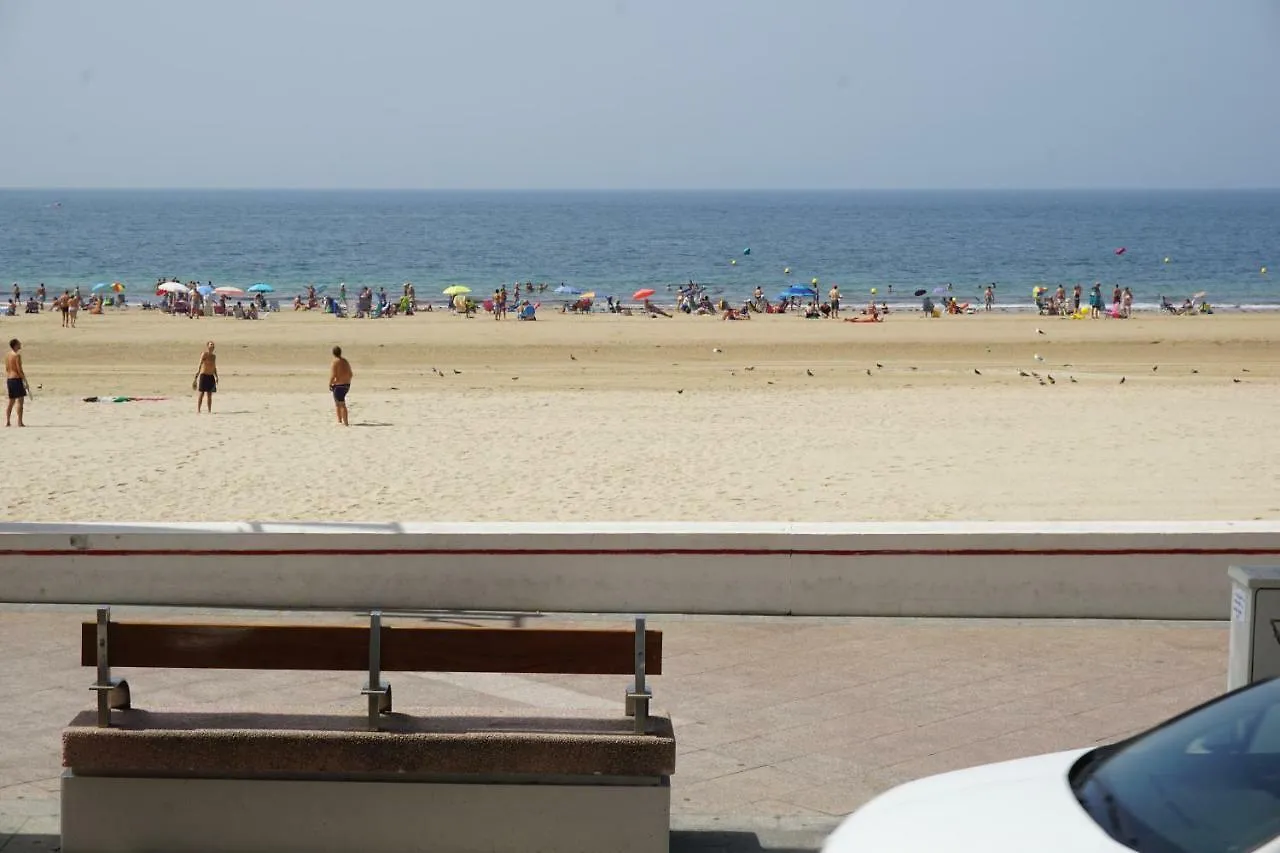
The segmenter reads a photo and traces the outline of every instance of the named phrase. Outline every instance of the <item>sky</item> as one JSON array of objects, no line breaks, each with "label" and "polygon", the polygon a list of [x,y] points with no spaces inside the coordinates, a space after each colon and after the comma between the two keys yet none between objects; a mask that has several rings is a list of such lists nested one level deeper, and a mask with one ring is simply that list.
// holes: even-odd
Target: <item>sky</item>
[{"label": "sky", "polygon": [[669,0],[191,0],[0,0],[0,187],[589,189],[956,188],[1280,188],[1280,0]]}]

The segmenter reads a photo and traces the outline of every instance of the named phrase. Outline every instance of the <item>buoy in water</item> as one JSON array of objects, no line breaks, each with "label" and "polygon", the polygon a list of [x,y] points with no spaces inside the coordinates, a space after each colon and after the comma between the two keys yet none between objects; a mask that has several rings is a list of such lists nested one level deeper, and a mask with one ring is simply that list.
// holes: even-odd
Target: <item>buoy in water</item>
[{"label": "buoy in water", "polygon": [[1166,264],[1170,263],[1170,259],[1169,257],[1165,257],[1163,261]]},{"label": "buoy in water", "polygon": [[1267,272],[1267,267],[1263,266],[1260,271],[1261,274],[1266,274]]},{"label": "buoy in water", "polygon": [[750,255],[752,250],[748,247],[744,248],[742,254],[745,255]]},{"label": "buoy in water", "polygon": [[788,275],[791,273],[791,269],[789,267],[785,267],[787,268],[784,268],[784,274]]},{"label": "buoy in water", "polygon": [[870,294],[872,295],[876,295],[878,291],[877,292],[877,288],[871,288],[870,290]]},{"label": "buoy in water", "polygon": [[736,259],[732,259],[731,261],[731,265],[735,265],[737,264],[737,260]]},{"label": "buoy in water", "polygon": [[816,286],[818,284],[818,280],[816,277],[811,280],[811,284]]}]

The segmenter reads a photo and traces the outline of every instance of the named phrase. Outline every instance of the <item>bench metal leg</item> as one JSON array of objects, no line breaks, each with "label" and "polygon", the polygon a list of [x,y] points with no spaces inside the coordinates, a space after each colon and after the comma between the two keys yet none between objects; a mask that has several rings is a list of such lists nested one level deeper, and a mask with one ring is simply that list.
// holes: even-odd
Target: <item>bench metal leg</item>
[{"label": "bench metal leg", "polygon": [[370,615],[369,668],[369,677],[361,691],[368,699],[367,726],[370,731],[377,731],[381,728],[380,715],[392,713],[392,693],[390,684],[381,679],[381,611],[372,611]]},{"label": "bench metal leg", "polygon": [[625,713],[634,718],[634,733],[639,734],[647,734],[650,703],[653,694],[647,688],[645,680],[646,628],[646,617],[635,617],[635,682],[628,687],[625,699]]},{"label": "bench metal leg", "polygon": [[110,727],[110,711],[114,709],[127,709],[131,707],[131,696],[128,681],[111,677],[109,649],[110,607],[98,607],[97,612],[96,651],[97,681],[89,688],[97,694],[97,726],[103,728]]}]

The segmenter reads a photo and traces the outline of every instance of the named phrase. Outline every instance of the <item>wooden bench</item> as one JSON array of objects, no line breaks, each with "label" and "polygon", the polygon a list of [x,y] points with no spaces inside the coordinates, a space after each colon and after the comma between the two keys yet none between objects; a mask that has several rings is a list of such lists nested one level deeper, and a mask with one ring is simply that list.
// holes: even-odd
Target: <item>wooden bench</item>
[{"label": "wooden bench", "polygon": [[[676,744],[670,718],[651,713],[647,676],[662,674],[662,636],[636,618],[635,630],[387,627],[375,611],[368,627],[286,624],[113,623],[108,608],[99,608],[96,621],[82,625],[81,664],[97,667],[97,708],[75,718],[63,735],[63,850],[68,853],[161,849],[175,853],[396,850],[505,851],[666,851]],[[134,708],[131,684],[112,675],[113,667],[345,671],[365,671],[363,714],[151,712]],[[393,712],[391,685],[382,676],[388,672],[632,675],[617,716],[586,712],[520,710],[491,713],[433,707],[412,715]]]}]

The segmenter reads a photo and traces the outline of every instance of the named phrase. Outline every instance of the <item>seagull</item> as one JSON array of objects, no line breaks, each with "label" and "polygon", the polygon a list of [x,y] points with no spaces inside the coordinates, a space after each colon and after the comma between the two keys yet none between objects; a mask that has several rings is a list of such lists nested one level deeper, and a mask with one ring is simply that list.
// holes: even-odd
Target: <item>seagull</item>
[{"label": "seagull", "polygon": [[867,376],[871,376],[873,375],[871,370],[869,369],[866,370],[866,374]]},{"label": "seagull", "polygon": [[453,369],[453,373],[456,375],[459,375],[463,372],[457,369]]},{"label": "seagull", "polygon": [[911,365],[910,370],[915,371],[918,369],[916,366],[912,366]]},{"label": "seagull", "polygon": [[1247,373],[1251,372],[1250,370],[1246,368],[1242,368],[1242,372]]},{"label": "seagull", "polygon": [[1192,369],[1191,372],[1193,374],[1197,374],[1199,373],[1198,369]]},{"label": "seagull", "polygon": [[572,354],[569,355],[570,360],[576,361],[576,357]]},{"label": "seagull", "polygon": [[1028,378],[1032,375],[1022,370],[1018,371],[1020,377],[1027,378]]},{"label": "seagull", "polygon": [[716,347],[714,348],[713,349],[713,353],[718,354],[722,353],[724,351],[720,348]]},{"label": "seagull", "polygon": [[1158,371],[1158,365],[1156,365],[1152,367],[1152,372],[1154,372]]},{"label": "seagull", "polygon": [[1120,384],[1124,384],[1126,380],[1126,377],[1122,377],[1119,383]]},{"label": "seagull", "polygon": [[1041,379],[1037,381],[1039,381],[1039,385],[1044,386],[1047,384],[1043,379]]},{"label": "seagull", "polygon": [[1056,384],[1056,382],[1053,376],[1051,375],[1047,375],[1048,382],[1051,384]]},{"label": "seagull", "polygon": [[980,376],[982,375],[980,371],[979,370],[975,368],[973,372],[975,373],[973,374]]},{"label": "seagull", "polygon": [[514,381],[518,380],[520,378],[517,376],[513,376],[512,379]]},{"label": "seagull", "polygon": [[1043,362],[1044,358],[1040,355],[1035,353],[1033,357],[1036,361]]},{"label": "seagull", "polygon": [[677,392],[677,394],[682,394],[684,393],[684,389],[678,389]]},{"label": "seagull", "polygon": [[1077,384],[1077,380],[1074,376],[1070,376],[1072,377],[1069,377],[1070,382],[1074,384]]},{"label": "seagull", "polygon": [[1234,382],[1232,383],[1241,383],[1242,380],[1238,378],[1233,377],[1232,381]]},{"label": "seagull", "polygon": [[1046,333],[1042,330],[1038,328],[1037,327],[1036,332],[1039,335],[1045,335]]},{"label": "seagull", "polygon": [[878,368],[883,369],[883,364],[881,363],[876,363],[875,367],[876,366]]},{"label": "seagull", "polygon": [[744,368],[745,371],[752,371],[756,370],[754,366],[749,366]]},{"label": "seagull", "polygon": [[814,374],[811,369],[806,369],[806,372],[808,376],[812,377],[815,375]]}]

